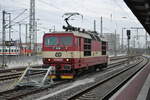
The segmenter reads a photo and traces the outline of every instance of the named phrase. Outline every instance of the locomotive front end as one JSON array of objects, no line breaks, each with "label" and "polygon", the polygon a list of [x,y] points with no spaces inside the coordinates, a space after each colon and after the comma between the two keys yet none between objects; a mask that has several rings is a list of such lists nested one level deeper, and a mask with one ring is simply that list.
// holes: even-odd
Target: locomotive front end
[{"label": "locomotive front end", "polygon": [[73,78],[74,64],[74,57],[73,53],[74,49],[74,37],[72,33],[66,33],[68,34],[62,33],[52,33],[48,34],[45,34],[43,38],[43,48],[42,52],[43,60],[43,64],[47,65],[48,66],[54,66],[56,70],[55,74],[54,74],[48,77],[54,78],[67,79],[71,79]]}]

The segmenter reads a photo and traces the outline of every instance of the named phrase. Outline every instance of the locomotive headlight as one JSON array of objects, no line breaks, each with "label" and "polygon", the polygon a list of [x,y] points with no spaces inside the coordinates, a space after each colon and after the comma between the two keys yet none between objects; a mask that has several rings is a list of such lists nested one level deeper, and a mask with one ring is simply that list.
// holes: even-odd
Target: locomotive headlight
[{"label": "locomotive headlight", "polygon": [[50,58],[46,60],[50,62],[52,60]]},{"label": "locomotive headlight", "polygon": [[66,61],[68,62],[69,60],[67,57]]}]

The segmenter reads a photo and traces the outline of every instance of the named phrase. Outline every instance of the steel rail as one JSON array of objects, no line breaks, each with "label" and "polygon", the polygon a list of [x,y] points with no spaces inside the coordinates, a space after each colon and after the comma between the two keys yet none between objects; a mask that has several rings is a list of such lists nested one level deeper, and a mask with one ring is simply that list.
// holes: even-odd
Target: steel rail
[{"label": "steel rail", "polygon": [[41,93],[40,92],[48,89],[55,86],[55,87],[62,84],[68,83],[68,80],[63,80],[65,81],[59,81],[55,83],[52,85],[47,86],[39,88],[29,87],[24,87],[14,88],[6,91],[0,92],[0,100],[4,100],[2,99],[7,100],[18,100],[23,97],[37,93]]},{"label": "steel rail", "polygon": [[[17,72],[19,73],[13,73],[6,75],[4,75],[0,76],[0,81],[10,80],[11,79],[15,79],[21,77],[21,75],[24,73],[20,72]],[[41,74],[44,72],[40,71],[39,72],[35,72],[29,75],[33,75],[31,76]]]},{"label": "steel rail", "polygon": [[[1,75],[0,73],[0,81],[6,81],[4,80],[14,79],[20,77],[22,73],[21,71],[25,70],[25,68],[17,68],[15,69],[11,69],[5,70],[4,69],[3,74],[4,72],[9,74],[5,74]],[[117,66],[119,62],[121,65],[121,63],[125,63],[126,61],[127,60],[122,60],[124,61],[121,61],[114,63],[108,65],[108,66],[112,66],[116,64]],[[36,66],[39,67],[41,66]],[[0,71],[2,71],[1,69]],[[35,66],[34,65],[34,67],[35,67]],[[15,73],[14,74],[14,72],[15,72]]]},{"label": "steel rail", "polygon": [[144,66],[140,68],[136,71],[130,76],[129,76],[125,79],[119,84],[105,95],[102,97],[102,100],[107,100],[114,94],[122,87],[134,76],[142,69],[149,63],[149,58],[147,61],[146,60],[142,66]]},{"label": "steel rail", "polygon": [[[14,94],[17,94],[17,96],[15,95],[13,97],[7,98],[8,100],[11,100],[11,99],[17,99],[17,98],[20,98],[28,95],[30,95],[34,93],[37,93],[41,91],[45,90],[50,87],[50,86],[47,87],[41,88],[40,89],[34,89],[34,90],[31,90],[30,88],[28,92],[23,92],[24,90],[23,91],[19,89],[19,90],[15,88],[14,89],[8,90],[7,91],[2,91],[2,92],[0,92],[1,95],[0,95],[0,98],[1,98],[1,96],[3,97],[3,96],[5,96],[5,94],[11,95],[14,92]],[[107,69],[109,69],[115,67],[115,66],[119,66],[119,65],[125,64],[123,62],[125,62],[125,61],[117,62],[117,63],[111,64],[111,66],[108,68]],[[63,82],[58,84],[63,84]],[[57,84],[54,84],[56,86]],[[18,91],[17,93],[16,91]],[[23,93],[21,93],[22,91]],[[18,93],[18,92],[20,92]],[[114,66],[113,66],[114,65]],[[68,82],[68,81],[67,81]],[[16,93],[15,93],[16,92]],[[8,96],[9,97],[9,96]]]},{"label": "steel rail", "polygon": [[[21,75],[23,73],[19,71],[21,71],[23,70],[18,70],[19,72],[15,73],[9,73],[4,75],[0,75],[0,81],[3,81],[11,79],[19,78]],[[120,65],[124,63],[126,63],[127,60],[123,60],[121,61],[109,64],[108,67],[108,68],[112,68],[112,67]],[[39,67],[38,65],[37,67]]]},{"label": "steel rail", "polygon": [[[21,67],[21,66],[17,68],[4,69],[0,69],[0,74],[3,73],[11,72],[16,71],[21,71],[25,70],[26,67]],[[110,61],[118,60],[119,59],[124,59],[128,57],[125,56],[119,56],[115,57],[110,57]],[[38,65],[40,66],[30,66],[33,67],[39,67],[43,65]]]},{"label": "steel rail", "polygon": [[[136,66],[137,66],[143,62],[144,64],[143,60],[144,62],[144,59],[131,66],[117,73],[115,73],[115,74],[108,77],[94,84],[93,84],[90,86],[78,92],[67,98],[67,100],[77,100],[75,99],[79,100],[83,100],[79,98],[82,97],[84,95],[85,97],[86,93],[88,93],[93,90],[100,86],[101,85],[109,81],[117,76],[122,74],[122,73],[126,72],[131,69],[135,67]],[[105,96],[101,98],[98,99],[108,100],[108,98],[112,95],[109,95],[115,91],[113,91],[109,93]],[[149,62],[147,61],[143,66],[147,64]],[[133,74],[135,75],[140,69]],[[121,85],[117,86],[117,87],[121,87],[119,86]],[[124,83],[120,84],[123,85],[123,84]],[[131,79],[131,76],[130,77]]]}]

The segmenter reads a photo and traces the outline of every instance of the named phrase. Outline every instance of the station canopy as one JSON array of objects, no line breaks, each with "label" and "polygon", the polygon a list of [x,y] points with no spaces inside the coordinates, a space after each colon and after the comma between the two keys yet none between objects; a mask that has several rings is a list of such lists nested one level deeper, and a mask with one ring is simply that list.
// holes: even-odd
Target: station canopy
[{"label": "station canopy", "polygon": [[128,7],[130,8],[133,13],[141,23],[149,34],[150,36],[150,0],[124,0]]}]

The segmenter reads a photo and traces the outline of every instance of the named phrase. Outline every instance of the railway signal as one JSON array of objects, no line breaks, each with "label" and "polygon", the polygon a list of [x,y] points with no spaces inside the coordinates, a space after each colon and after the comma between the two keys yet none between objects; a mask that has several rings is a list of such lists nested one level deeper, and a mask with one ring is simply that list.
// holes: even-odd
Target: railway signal
[{"label": "railway signal", "polygon": [[127,34],[128,40],[132,37],[129,36],[131,35],[131,31],[129,30],[127,30]]},{"label": "railway signal", "polygon": [[130,62],[129,63],[130,60],[129,56],[130,52],[130,49],[129,51],[130,44],[131,32],[130,30],[127,30],[127,36],[128,48],[128,52],[127,50],[128,56],[128,65]]}]

